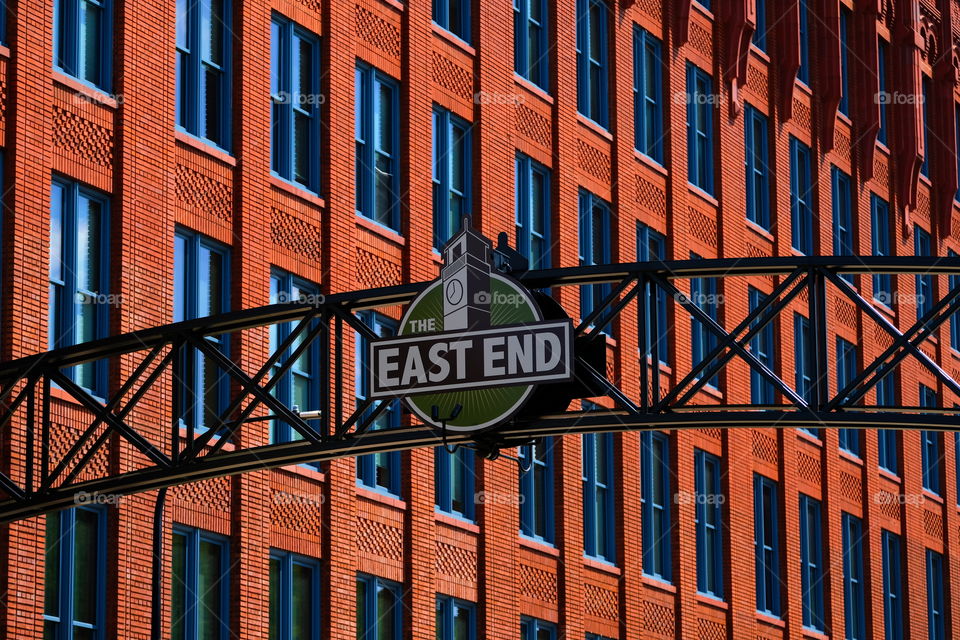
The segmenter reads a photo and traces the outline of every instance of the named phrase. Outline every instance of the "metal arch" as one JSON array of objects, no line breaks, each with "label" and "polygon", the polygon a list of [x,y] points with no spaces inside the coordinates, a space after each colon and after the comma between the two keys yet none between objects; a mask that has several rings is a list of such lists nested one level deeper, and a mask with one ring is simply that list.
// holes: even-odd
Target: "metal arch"
[{"label": "metal arch", "polygon": [[[441,434],[419,424],[381,431],[369,427],[387,404],[355,403],[342,397],[353,383],[354,372],[343,373],[344,343],[354,333],[371,334],[355,312],[409,303],[428,283],[329,295],[319,304],[274,305],[153,328],[0,363],[0,523],[74,505],[78,492],[116,496],[265,468],[442,444]],[[657,366],[641,366],[639,384],[627,391],[605,377],[583,353],[577,355],[578,382],[593,395],[609,396],[613,408],[591,412],[567,411],[553,415],[521,415],[505,426],[477,435],[447,433],[448,444],[475,443],[484,453],[522,444],[538,437],[574,433],[652,429],[820,426],[854,428],[956,429],[959,409],[868,405],[867,393],[908,358],[930,372],[944,388],[960,399],[960,385],[919,347],[960,308],[960,258],[812,257],[663,261],[543,270],[514,274],[527,287],[539,290],[614,282],[606,299],[577,326],[578,344],[587,345],[600,334],[597,330],[613,324],[620,333],[636,331],[639,361],[659,362],[660,335],[655,304],[663,298],[677,316],[689,314],[717,338],[716,345],[703,361],[683,371],[676,370],[669,385]],[[223,380],[231,386],[231,399],[214,420],[217,428],[197,433],[167,416],[171,424],[133,424],[129,417],[148,392],[172,388],[174,371],[185,349],[196,349],[218,366]],[[806,396],[752,353],[750,342],[761,330],[793,307],[804,293],[815,353],[812,390]],[[862,312],[863,323],[871,322],[890,335],[890,344],[878,357],[860,364],[858,375],[831,397],[826,355],[831,331],[828,299],[845,298]],[[840,275],[877,273],[953,276],[921,319],[903,332]],[[737,319],[729,309],[716,321],[683,292],[692,278],[717,278],[723,283],[750,276],[774,276],[774,289],[757,308]],[[776,388],[777,404],[746,407],[722,402],[698,403],[704,384],[734,361],[748,366]],[[205,337],[256,330],[278,323],[291,323],[290,335],[255,371],[246,371],[216,349]],[[305,408],[304,416],[277,400],[272,389],[301,353],[315,345],[320,354],[317,406]],[[129,376],[113,375],[111,396],[99,399],[72,381],[68,368],[90,361],[115,362],[123,356],[131,361]],[[295,430],[298,440],[254,447],[244,444],[244,425],[277,418]],[[71,396],[89,416],[87,426],[72,434],[55,433],[54,397]],[[94,469],[93,459],[119,448],[132,452],[139,465],[123,474]],[[61,460],[51,461],[51,442],[66,449]],[[623,312],[636,312],[637,326],[626,326]]]}]

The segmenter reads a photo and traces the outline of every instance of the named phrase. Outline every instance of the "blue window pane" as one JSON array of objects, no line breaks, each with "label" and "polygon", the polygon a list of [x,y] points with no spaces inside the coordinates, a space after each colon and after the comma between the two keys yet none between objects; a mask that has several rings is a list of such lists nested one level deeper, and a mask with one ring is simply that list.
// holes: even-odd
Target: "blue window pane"
[{"label": "blue window pane", "polygon": [[686,78],[688,157],[688,181],[705,192],[712,195],[714,191],[713,130],[713,106],[715,102],[712,78],[703,70],[688,62],[686,72]]},{"label": "blue window pane", "polygon": [[838,111],[842,114],[849,115],[849,95],[850,91],[849,84],[849,34],[851,17],[850,10],[841,5],[839,19],[840,59],[841,85],[841,97],[838,107]]},{"label": "blue window pane", "polygon": [[790,172],[792,239],[792,247],[806,255],[812,255],[814,250],[813,217],[812,199],[813,195],[810,148],[805,145],[795,138],[790,137],[790,155],[791,159]]},{"label": "blue window pane", "polygon": [[697,557],[697,591],[722,599],[724,594],[723,555],[723,535],[722,506],[724,502],[721,485],[721,470],[719,458],[702,450],[695,449],[695,486]]},{"label": "blue window pane", "polygon": [[447,596],[437,596],[436,605],[436,640],[474,640],[476,636],[476,618],[475,605]]},{"label": "blue window pane", "polygon": [[922,176],[929,177],[929,159],[931,154],[930,137],[930,112],[929,108],[931,79],[927,76],[923,74],[921,83],[922,101],[923,133],[923,140],[924,154],[920,172]]},{"label": "blue window pane", "polygon": [[177,125],[186,132],[229,151],[230,144],[231,40],[230,22],[231,0],[206,0],[202,2],[177,2],[177,98]]},{"label": "blue window pane", "polygon": [[671,482],[669,438],[664,434],[659,432],[646,431],[641,433],[641,486],[643,573],[668,582],[672,581],[671,526],[670,502],[671,498]]},{"label": "blue window pane", "polygon": [[550,197],[550,188],[551,173],[549,169],[518,152],[515,162],[515,200],[516,250],[527,258],[531,269],[549,268],[551,264],[550,218],[551,214]]},{"label": "blue window pane", "polygon": [[317,560],[278,550],[272,550],[270,554],[270,640],[312,640],[320,637],[320,568]]},{"label": "blue window pane", "polygon": [[877,136],[877,141],[885,145],[887,144],[888,134],[888,119],[889,105],[891,96],[888,92],[888,84],[887,79],[888,67],[887,63],[888,57],[888,45],[886,41],[882,39],[878,39],[877,73],[878,81],[878,97],[879,121],[879,128]]},{"label": "blue window pane", "polygon": [[884,606],[884,624],[885,640],[903,640],[903,577],[901,573],[902,559],[902,548],[899,536],[883,529],[881,537],[883,594]]},{"label": "blue window pane", "polygon": [[435,481],[436,507],[440,511],[471,520],[475,518],[475,456],[472,450],[459,447],[454,453],[450,453],[441,447],[437,447],[435,451]]},{"label": "blue window pane", "polygon": [[[691,278],[690,283],[690,300],[715,323],[719,322],[719,298],[716,278]],[[707,358],[718,346],[718,335],[708,327],[706,323],[695,317],[691,317],[692,366],[696,367],[702,364],[709,366],[713,359],[707,362]],[[715,389],[719,387],[719,374],[714,374],[708,379],[707,384]],[[699,259],[698,255],[691,253],[691,259]]]},{"label": "blue window pane", "polygon": [[[645,342],[648,349],[642,356],[649,358],[653,358],[655,351],[657,361],[667,364],[669,357],[669,338],[671,331],[667,316],[668,306],[667,293],[660,288],[648,283],[645,287],[645,297],[648,310],[654,308],[655,312],[645,319]],[[644,262],[663,260],[667,259],[666,237],[643,223],[637,222],[637,261]]]},{"label": "blue window pane", "polygon": [[[401,458],[399,451],[364,454],[357,457],[357,484],[398,497],[401,489],[401,478],[400,474]],[[357,404],[358,408],[369,396],[369,350],[367,341],[359,332],[356,336],[356,374]],[[399,400],[375,401],[370,404],[363,420],[373,412],[379,412],[370,429],[388,429],[400,426],[401,410]],[[365,311],[356,315],[378,336],[383,337],[396,334],[397,322],[377,312]],[[387,407],[381,407],[382,402],[387,402]]]},{"label": "blue window pane", "polygon": [[752,38],[752,42],[759,50],[767,52],[767,29],[766,0],[755,0],[756,16],[756,27]]},{"label": "blue window pane", "polygon": [[472,146],[471,125],[455,116],[447,110],[434,106],[433,115],[433,193],[434,247],[440,249],[461,228],[463,217],[472,213],[471,192],[471,164]]},{"label": "blue window pane", "polygon": [[804,627],[823,632],[825,628],[823,583],[824,573],[822,551],[823,543],[821,527],[821,509],[820,502],[801,493],[800,498],[800,522],[802,613]]},{"label": "blue window pane", "polygon": [[372,67],[360,63],[356,72],[356,136],[356,208],[358,213],[395,231],[400,232],[399,159],[399,88],[395,80]]},{"label": "blue window pane", "polygon": [[[933,283],[933,276],[928,274],[919,274],[915,276],[916,296],[916,314],[917,320],[921,319],[932,309],[934,304]],[[932,253],[930,234],[915,224],[914,229],[915,253],[916,257],[931,257]]]},{"label": "blue window pane", "polygon": [[614,492],[613,434],[583,434],[582,439],[582,467],[585,555],[604,560],[611,563],[616,561],[614,546],[615,531],[614,510]]},{"label": "blue window pane", "polygon": [[[960,308],[951,313],[949,321],[950,335],[950,347],[955,351],[960,352]],[[953,275],[948,277],[949,292],[955,291],[960,288],[960,275],[955,276]],[[947,257],[954,258],[960,257],[955,251],[949,249]]]},{"label": "blue window pane", "polygon": [[400,640],[403,636],[403,609],[401,585],[371,575],[357,574],[357,589],[356,634],[357,640]]},{"label": "blue window pane", "polygon": [[470,0],[432,0],[432,18],[435,23],[458,37],[465,42],[470,42]]},{"label": "blue window pane", "polygon": [[[871,246],[872,256],[891,256],[891,246],[889,208],[887,203],[875,194],[871,194]],[[891,273],[879,273],[872,276],[874,299],[878,302],[892,308],[893,304],[893,294]]]},{"label": "blue window pane", "polygon": [[550,544],[554,542],[554,497],[553,438],[545,438],[531,445],[526,445],[520,449],[521,470],[519,477],[519,493],[522,498],[520,508],[520,534]]},{"label": "blue window pane", "polygon": [[[855,246],[852,209],[851,182],[849,176],[834,166],[831,171],[832,187],[833,221],[833,247],[834,255],[843,256],[851,256],[856,255]],[[853,275],[845,273],[842,277],[852,285],[854,281]]]},{"label": "blue window pane", "polygon": [[635,26],[633,35],[634,73],[634,101],[635,147],[642,153],[659,163],[663,164],[663,78],[662,42],[645,29]]},{"label": "blue window pane", "polygon": [[[758,332],[750,342],[750,350],[753,355],[770,370],[774,372],[774,353],[775,331],[773,319],[762,328]],[[775,401],[775,388],[772,382],[755,369],[751,368],[751,402],[755,405],[772,405]],[[751,313],[760,307],[768,295],[750,286],[748,292],[749,308]],[[751,328],[759,326],[762,321],[766,319],[766,314],[762,314],[751,324]]]},{"label": "blue window pane", "polygon": [[[855,379],[858,369],[858,361],[857,348],[853,343],[838,337],[836,350],[837,388],[838,395],[850,383]],[[860,438],[860,429],[839,429],[839,448],[859,457],[861,453]]]},{"label": "blue window pane", "polygon": [[578,106],[579,112],[604,128],[608,127],[608,42],[607,25],[609,8],[603,0],[577,0],[576,27]]},{"label": "blue window pane", "polygon": [[927,548],[926,555],[928,630],[928,640],[943,640],[945,636],[944,583],[943,555]]},{"label": "blue window pane", "polygon": [[521,621],[520,636],[521,640],[557,640],[557,631],[554,625],[538,619],[525,617],[521,617]]},{"label": "blue window pane", "polygon": [[171,637],[184,640],[196,640],[225,637],[229,626],[229,561],[227,541],[219,536],[192,528],[176,527],[173,534],[171,582]]},{"label": "blue window pane", "polygon": [[547,0],[514,0],[514,16],[515,72],[544,90],[549,92],[549,57],[548,53]]},{"label": "blue window pane", "polygon": [[[611,260],[611,213],[609,204],[591,193],[581,189],[579,196],[579,264],[583,266],[609,264]],[[612,289],[609,284],[580,286],[581,317],[585,318],[596,309],[600,308]],[[607,325],[602,331],[609,333],[611,329]],[[600,314],[602,318],[607,314]]]},{"label": "blue window pane", "polygon": [[113,51],[111,27],[113,0],[56,0],[54,4],[54,64],[57,69],[86,83],[106,91],[110,91],[111,58]]},{"label": "blue window pane", "polygon": [[106,509],[100,508],[77,507],[46,515],[44,597],[44,618],[45,638],[104,638],[106,618],[106,590],[107,544]]},{"label": "blue window pane", "polygon": [[844,595],[844,612],[846,640],[866,640],[866,609],[862,520],[844,512],[841,517],[843,561]]},{"label": "blue window pane", "polygon": [[797,79],[807,85],[810,85],[810,33],[809,31],[810,23],[808,0],[798,0],[799,24],[799,29],[800,65],[797,72]]},{"label": "blue window pane", "polygon": [[778,528],[779,524],[778,490],[776,482],[758,474],[754,474],[754,492],[757,610],[763,613],[777,617],[781,615],[780,600],[781,587]]},{"label": "blue window pane", "polygon": [[747,219],[766,229],[770,230],[770,196],[768,156],[768,121],[766,117],[749,104],[745,104],[744,111]]}]

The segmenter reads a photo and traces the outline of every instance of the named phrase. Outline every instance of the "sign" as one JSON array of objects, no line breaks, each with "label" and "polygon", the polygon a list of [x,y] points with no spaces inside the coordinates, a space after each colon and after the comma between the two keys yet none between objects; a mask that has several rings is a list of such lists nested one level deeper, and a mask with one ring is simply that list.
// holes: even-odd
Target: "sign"
[{"label": "sign", "polygon": [[492,243],[464,222],[463,229],[443,248],[444,262],[440,277],[411,302],[395,336],[370,341],[370,397],[376,399],[404,398],[411,411],[427,424],[442,426],[432,418],[435,413],[450,431],[467,432],[497,426],[519,410],[538,384],[568,381],[573,377],[573,328],[570,319],[544,321],[537,303],[522,284],[492,269]]}]

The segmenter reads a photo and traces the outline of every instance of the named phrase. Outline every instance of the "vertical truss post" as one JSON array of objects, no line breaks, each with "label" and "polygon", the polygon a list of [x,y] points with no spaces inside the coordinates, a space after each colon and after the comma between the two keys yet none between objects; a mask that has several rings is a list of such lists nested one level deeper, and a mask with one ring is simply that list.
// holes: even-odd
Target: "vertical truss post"
[{"label": "vertical truss post", "polygon": [[330,398],[330,333],[329,329],[330,323],[330,316],[328,311],[323,311],[320,320],[322,327],[319,337],[320,343],[320,390],[321,432],[324,438],[331,436]]},{"label": "vertical truss post", "polygon": [[828,354],[827,304],[826,297],[826,279],[820,269],[816,267],[811,267],[808,276],[808,307],[810,327],[810,340],[807,348],[813,349],[814,375],[809,401],[810,408],[815,411],[819,411],[829,399]]},{"label": "vertical truss post", "polygon": [[650,407],[649,392],[648,388],[649,378],[647,359],[650,349],[647,332],[647,315],[649,311],[649,283],[645,274],[641,274],[637,280],[642,294],[638,297],[638,340],[640,347],[640,406],[643,411],[647,411]]}]

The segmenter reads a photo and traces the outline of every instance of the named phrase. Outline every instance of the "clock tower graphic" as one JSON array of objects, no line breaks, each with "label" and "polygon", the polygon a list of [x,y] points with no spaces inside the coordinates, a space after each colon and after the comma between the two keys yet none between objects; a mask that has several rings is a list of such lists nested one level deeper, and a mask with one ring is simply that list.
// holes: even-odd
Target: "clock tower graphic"
[{"label": "clock tower graphic", "polygon": [[443,331],[490,328],[491,276],[491,257],[492,243],[470,226],[469,217],[465,217],[460,231],[444,247],[444,265],[441,269],[441,279],[443,290],[444,310]]}]

